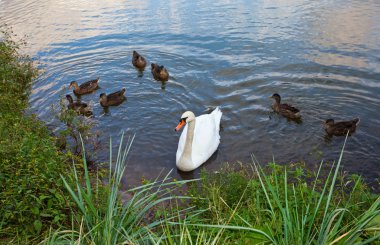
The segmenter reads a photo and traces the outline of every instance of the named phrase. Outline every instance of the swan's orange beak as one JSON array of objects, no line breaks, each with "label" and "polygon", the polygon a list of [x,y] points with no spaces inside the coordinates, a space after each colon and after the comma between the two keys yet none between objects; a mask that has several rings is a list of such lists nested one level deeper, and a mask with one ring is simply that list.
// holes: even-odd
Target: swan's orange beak
[{"label": "swan's orange beak", "polygon": [[184,119],[181,119],[178,125],[176,126],[175,131],[179,131],[186,123]]}]

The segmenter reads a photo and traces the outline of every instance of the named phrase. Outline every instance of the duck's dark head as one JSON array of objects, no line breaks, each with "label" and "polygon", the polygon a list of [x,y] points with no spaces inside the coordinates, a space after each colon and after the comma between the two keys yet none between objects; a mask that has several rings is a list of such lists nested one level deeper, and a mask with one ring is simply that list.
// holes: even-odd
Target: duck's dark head
[{"label": "duck's dark head", "polygon": [[155,63],[151,63],[151,69],[154,70],[157,66]]},{"label": "duck's dark head", "polygon": [[168,80],[169,76],[169,74],[166,68],[163,67],[165,66],[160,66],[160,71],[159,69],[161,79],[165,81]]},{"label": "duck's dark head", "polygon": [[71,95],[67,94],[66,97],[70,104],[73,103],[73,99]]},{"label": "duck's dark head", "polygon": [[139,56],[139,54],[135,51],[133,51],[133,57]]},{"label": "duck's dark head", "polygon": [[331,126],[334,125],[334,119],[328,119],[325,121],[325,125]]},{"label": "duck's dark head", "polygon": [[78,85],[76,81],[71,81],[73,82],[70,82],[69,88],[75,87],[74,88],[78,86]]},{"label": "duck's dark head", "polygon": [[279,94],[275,93],[269,98],[275,99],[274,100],[277,102],[275,103],[280,103],[281,101],[281,96]]},{"label": "duck's dark head", "polygon": [[104,102],[107,101],[107,95],[105,93],[101,93],[99,97],[100,99],[99,100],[100,102]]}]

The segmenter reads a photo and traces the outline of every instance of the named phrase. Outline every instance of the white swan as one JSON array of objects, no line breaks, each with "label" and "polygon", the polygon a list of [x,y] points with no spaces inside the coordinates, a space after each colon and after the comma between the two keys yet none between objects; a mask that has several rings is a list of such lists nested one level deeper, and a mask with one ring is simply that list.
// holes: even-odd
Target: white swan
[{"label": "white swan", "polygon": [[220,137],[219,133],[220,129],[220,122],[222,115],[221,111],[218,106],[211,114],[207,114],[196,117],[193,112],[187,111],[181,115],[180,122],[175,129],[177,131],[181,129],[186,123],[186,125],[180,137],[176,157],[176,167],[182,171],[191,171],[197,168],[210,158],[212,154],[216,151],[220,142]]}]

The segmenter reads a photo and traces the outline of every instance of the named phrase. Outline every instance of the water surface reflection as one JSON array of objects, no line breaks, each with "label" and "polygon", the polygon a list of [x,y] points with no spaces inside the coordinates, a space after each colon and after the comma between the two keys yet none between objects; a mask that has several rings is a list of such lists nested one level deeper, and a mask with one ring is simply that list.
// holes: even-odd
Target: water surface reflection
[{"label": "water surface reflection", "polygon": [[[344,169],[362,174],[371,180],[379,176],[378,167],[380,156],[380,65],[380,4],[376,1],[217,1],[127,1],[123,0],[105,1],[40,1],[0,0],[0,21],[9,23],[17,34],[27,36],[28,45],[25,51],[34,56],[44,71],[34,84],[30,101],[32,109],[56,131],[63,127],[54,118],[49,106],[59,104],[59,97],[71,92],[67,87],[71,80],[85,81],[99,76],[101,88],[98,92],[81,97],[93,106],[95,130],[102,132],[100,139],[104,148],[93,157],[101,161],[107,161],[109,135],[117,142],[122,131],[136,136],[129,160],[126,183],[136,183],[142,176],[152,178],[175,167],[175,155],[179,134],[172,130],[183,111],[190,109],[199,115],[211,107],[220,106],[223,112],[222,140],[218,151],[204,167],[208,169],[217,169],[222,162],[249,161],[252,152],[263,164],[273,158],[280,163],[303,161],[313,164],[320,161],[317,151],[327,160],[337,159],[344,139],[335,137],[326,141],[322,123],[326,118],[347,119],[358,117],[362,119],[357,132],[349,139],[344,160]],[[151,62],[158,62],[168,68],[172,77],[165,85],[153,80],[148,68],[142,75],[131,64],[132,50],[137,50]],[[297,105],[303,116],[303,124],[293,123],[271,112],[269,95],[280,93],[286,102]],[[104,112],[98,102],[99,93],[114,91],[126,86],[128,101]],[[198,176],[199,170],[189,175],[185,178]]]}]

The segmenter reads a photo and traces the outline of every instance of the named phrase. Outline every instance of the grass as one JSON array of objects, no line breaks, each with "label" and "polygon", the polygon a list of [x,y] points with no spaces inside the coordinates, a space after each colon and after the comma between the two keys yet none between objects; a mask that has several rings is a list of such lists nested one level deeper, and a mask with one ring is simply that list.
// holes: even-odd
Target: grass
[{"label": "grass", "polygon": [[[325,164],[320,164],[318,170],[308,172],[301,166],[283,167],[273,164],[264,169],[254,161],[251,169],[244,168],[232,171],[228,168],[216,174],[204,172],[201,181],[187,181],[171,182],[168,174],[162,181],[156,181],[134,188],[128,192],[134,193],[129,200],[122,202],[119,195],[120,181],[126,169],[125,161],[133,138],[125,146],[123,151],[121,144],[115,162],[110,152],[110,181],[106,187],[108,191],[106,195],[99,195],[99,185],[95,185],[87,173],[85,156],[82,157],[85,164],[85,180],[83,184],[78,178],[74,187],[66,182],[64,177],[65,184],[80,211],[71,229],[54,231],[41,243],[46,244],[217,244],[225,243],[235,244],[371,244],[380,240],[380,200],[377,195],[373,194],[358,176],[341,176],[340,167],[342,161],[343,151],[337,163],[330,166],[327,176],[320,176]],[[185,184],[194,184],[187,195],[178,195],[177,189]]]},{"label": "grass", "polygon": [[[129,200],[121,201],[119,193],[119,188],[126,169],[126,159],[134,137],[129,140],[125,146],[123,146],[123,135],[122,138],[116,160],[112,160],[112,151],[110,154],[108,184],[102,187],[99,179],[93,180],[88,173],[85,153],[83,153],[84,173],[84,183],[78,178],[75,164],[73,167],[76,183],[74,186],[70,185],[64,176],[61,177],[65,184],[79,211],[78,215],[72,216],[77,218],[74,222],[72,229],[55,231],[45,240],[41,243],[48,244],[141,244],[159,243],[163,238],[161,232],[156,232],[160,227],[176,217],[171,212],[167,211],[164,217],[151,219],[159,205],[167,205],[173,200],[189,199],[185,196],[173,195],[174,191],[180,186],[191,181],[182,181],[176,182],[170,181],[169,174],[162,181],[156,181],[128,190],[133,194]],[[106,188],[107,192],[101,192],[101,188]],[[112,140],[110,143],[112,150]]]},{"label": "grass", "polygon": [[[205,173],[202,179],[201,187],[194,187],[192,193],[199,197],[209,197],[205,199],[197,199],[193,202],[197,209],[207,209],[207,212],[203,213],[204,223],[212,223],[216,227],[226,230],[221,238],[226,239],[230,242],[237,241],[252,244],[259,243],[282,244],[366,244],[375,241],[379,241],[380,233],[375,232],[380,229],[380,224],[373,221],[379,218],[380,206],[380,200],[378,196],[370,192],[359,176],[342,177],[340,173],[343,154],[343,148],[340,157],[336,165],[332,165],[327,175],[322,177],[320,172],[325,163],[321,163],[318,170],[307,175],[303,174],[304,170],[296,166],[292,169],[272,164],[269,169],[264,169],[253,160],[252,171],[243,170],[239,172],[234,172],[227,169],[216,175]],[[310,183],[310,177],[314,174],[314,178]]]}]

